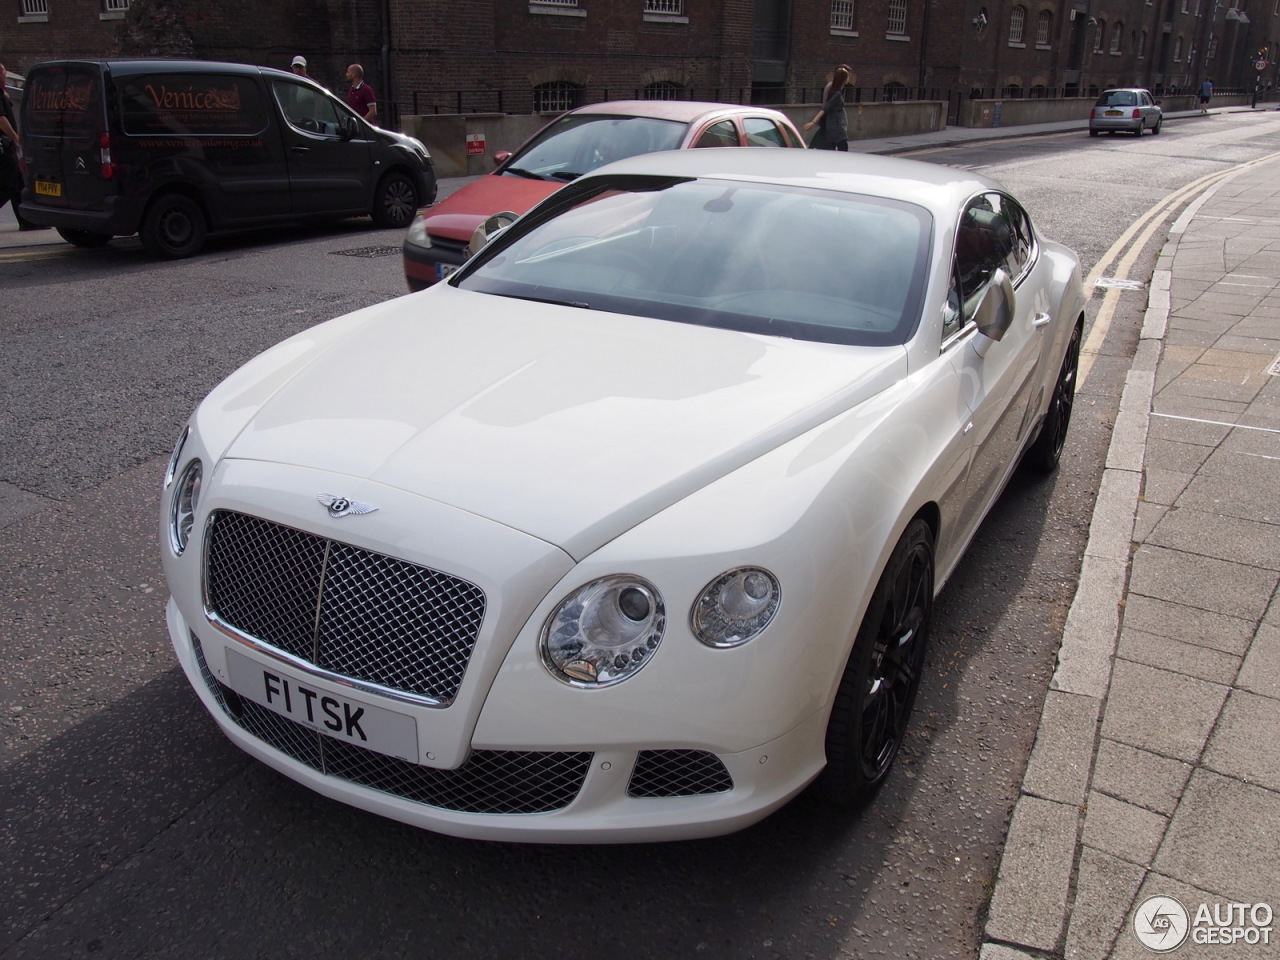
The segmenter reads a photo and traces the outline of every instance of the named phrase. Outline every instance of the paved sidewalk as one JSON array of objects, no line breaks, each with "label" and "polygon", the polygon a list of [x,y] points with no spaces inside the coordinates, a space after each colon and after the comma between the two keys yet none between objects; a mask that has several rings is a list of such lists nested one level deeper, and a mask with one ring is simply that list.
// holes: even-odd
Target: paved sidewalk
[{"label": "paved sidewalk", "polygon": [[[1280,957],[1280,849],[1280,441],[1280,160],[1247,167],[1199,198],[1179,218],[1157,263],[1140,342],[1115,426],[1080,579],[1019,802],[1015,809],[988,920],[982,960],[1018,960],[1028,957],[1131,960],[1155,956],[1135,932],[1135,925],[1164,950],[1186,930],[1177,958]],[[1190,917],[1182,920],[1175,905],[1149,897],[1176,898]],[[1204,904],[1211,922],[1194,923]],[[1219,927],[1237,942],[1223,946]]]}]

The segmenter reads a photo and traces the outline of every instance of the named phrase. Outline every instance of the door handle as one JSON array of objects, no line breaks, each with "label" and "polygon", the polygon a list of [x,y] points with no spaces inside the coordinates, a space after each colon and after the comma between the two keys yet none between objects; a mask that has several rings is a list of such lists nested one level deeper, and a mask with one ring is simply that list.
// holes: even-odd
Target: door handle
[{"label": "door handle", "polygon": [[310,151],[308,147],[304,145],[296,145],[291,148],[291,152],[298,154],[304,154]]},{"label": "door handle", "polygon": [[1036,328],[1042,328],[1050,324],[1052,319],[1050,315],[1044,312],[1036,313],[1033,319],[1033,326]]}]

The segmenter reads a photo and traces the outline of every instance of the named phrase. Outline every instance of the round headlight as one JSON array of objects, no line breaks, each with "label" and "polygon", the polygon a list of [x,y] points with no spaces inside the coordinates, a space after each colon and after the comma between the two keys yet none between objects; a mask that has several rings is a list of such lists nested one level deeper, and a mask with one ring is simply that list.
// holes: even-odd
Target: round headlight
[{"label": "round headlight", "polygon": [[746,643],[761,633],[772,620],[780,604],[780,587],[776,578],[766,570],[756,567],[742,567],[724,573],[704,589],[693,607],[691,618],[693,631],[701,642],[714,647],[731,647]]},{"label": "round headlight", "polygon": [[563,601],[544,625],[541,637],[541,651],[544,664],[556,679],[579,686],[600,687],[619,682],[634,674],[650,659],[662,638],[665,626],[665,611],[661,597],[655,587],[638,577],[614,576],[601,579],[582,587]]},{"label": "round headlight", "polygon": [[202,465],[199,459],[194,459],[188,465],[182,474],[171,495],[169,530],[172,548],[177,555],[181,555],[185,549],[190,537],[198,504],[202,477]]},{"label": "round headlight", "polygon": [[167,467],[164,479],[164,486],[167,490],[175,478],[180,459],[190,432],[190,425],[184,428],[173,449]]}]

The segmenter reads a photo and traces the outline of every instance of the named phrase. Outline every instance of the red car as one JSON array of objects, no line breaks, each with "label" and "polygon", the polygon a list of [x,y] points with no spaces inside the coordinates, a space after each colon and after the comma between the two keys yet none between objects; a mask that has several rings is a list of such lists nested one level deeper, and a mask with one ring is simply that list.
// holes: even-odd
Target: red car
[{"label": "red car", "polygon": [[410,291],[420,290],[446,277],[465,261],[467,247],[477,226],[494,213],[506,211],[521,214],[565,184],[603,164],[639,154],[696,147],[748,146],[804,148],[804,139],[783,113],[762,107],[688,101],[615,101],[586,106],[567,112],[546,125],[515,152],[496,152],[497,168],[426,211],[410,227],[403,246],[405,275]]}]

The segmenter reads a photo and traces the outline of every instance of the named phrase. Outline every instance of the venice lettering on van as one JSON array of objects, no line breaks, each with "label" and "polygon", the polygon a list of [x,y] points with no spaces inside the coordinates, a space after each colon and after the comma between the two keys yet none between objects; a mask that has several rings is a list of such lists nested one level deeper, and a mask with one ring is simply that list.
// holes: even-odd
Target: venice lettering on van
[{"label": "venice lettering on van", "polygon": [[37,111],[72,112],[85,112],[92,97],[92,83],[86,82],[81,84],[69,85],[62,89],[48,89],[37,87],[29,92],[33,109]]},{"label": "venice lettering on van", "polygon": [[148,83],[143,86],[156,106],[165,110],[192,110],[203,111],[239,109],[241,101],[239,87],[234,84],[227,88],[197,88],[191,85],[183,89],[171,89],[166,85],[162,84],[158,86]]}]

